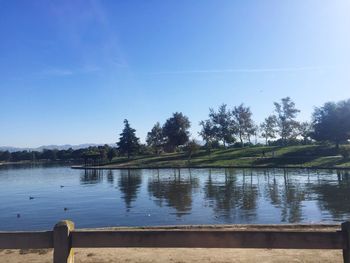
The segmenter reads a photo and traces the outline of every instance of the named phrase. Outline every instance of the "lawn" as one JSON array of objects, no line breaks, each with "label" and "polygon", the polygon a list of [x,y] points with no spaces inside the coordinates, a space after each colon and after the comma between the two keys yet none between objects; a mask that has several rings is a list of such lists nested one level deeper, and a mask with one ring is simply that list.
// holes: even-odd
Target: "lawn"
[{"label": "lawn", "polygon": [[176,167],[301,167],[350,168],[350,159],[338,154],[334,147],[318,145],[304,145],[302,146],[288,146],[284,147],[270,146],[266,146],[239,148],[235,148],[212,150],[209,155],[205,150],[200,150],[194,154],[189,158],[188,154],[184,152],[174,153],[166,153],[159,155],[142,155],[133,157],[129,159],[122,157],[114,158],[111,163],[106,164],[102,167],[109,168],[153,168]]}]

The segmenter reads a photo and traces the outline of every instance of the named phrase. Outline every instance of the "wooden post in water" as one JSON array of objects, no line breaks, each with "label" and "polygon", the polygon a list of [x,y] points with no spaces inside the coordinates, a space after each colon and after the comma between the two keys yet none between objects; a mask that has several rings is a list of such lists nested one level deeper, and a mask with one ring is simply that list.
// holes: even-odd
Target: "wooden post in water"
[{"label": "wooden post in water", "polygon": [[53,259],[53,263],[74,263],[74,252],[72,247],[71,246],[71,237],[70,232],[74,230],[74,224],[72,221],[64,220],[65,221],[61,221],[55,225],[53,233],[53,242],[54,248]]},{"label": "wooden post in water", "polygon": [[346,248],[347,249],[343,249],[343,257],[344,263],[350,263],[350,221],[348,221],[343,223],[342,222],[341,228],[344,233]]}]

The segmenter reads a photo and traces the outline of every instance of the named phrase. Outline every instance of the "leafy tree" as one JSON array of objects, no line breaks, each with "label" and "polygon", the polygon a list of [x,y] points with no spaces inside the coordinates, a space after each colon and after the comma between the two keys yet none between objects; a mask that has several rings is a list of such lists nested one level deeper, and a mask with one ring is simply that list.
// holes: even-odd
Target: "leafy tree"
[{"label": "leafy tree", "polygon": [[[73,149],[71,148],[70,148],[66,150],[58,150],[57,153],[57,159],[60,160],[68,160],[72,158]],[[33,159],[36,159],[37,157],[37,153],[34,153],[33,151]]]},{"label": "leafy tree", "polygon": [[281,99],[281,103],[274,102],[275,109],[277,122],[278,132],[281,138],[283,143],[284,143],[289,139],[295,138],[297,135],[298,122],[295,120],[297,115],[300,111],[301,110],[296,109],[295,104],[291,99],[290,97],[286,97]]},{"label": "leafy tree", "polygon": [[140,144],[139,153],[141,155],[152,155],[153,153],[153,149],[146,144]]},{"label": "leafy tree", "polygon": [[205,141],[208,152],[210,153],[210,149],[212,148],[212,144],[215,139],[215,133],[213,125],[210,120],[204,120],[199,123],[202,128],[200,132],[198,133],[203,139]]},{"label": "leafy tree", "polygon": [[125,118],[124,123],[124,128],[120,136],[119,142],[117,144],[119,152],[119,153],[123,154],[127,154],[127,157],[130,158],[130,156],[138,152],[139,146],[139,138],[137,138],[135,134],[136,130],[132,128],[131,127],[128,121]]},{"label": "leafy tree", "polygon": [[228,111],[227,106],[226,104],[222,104],[216,113],[211,107],[209,115],[210,120],[213,125],[213,130],[217,141],[222,141],[224,145],[225,147],[227,143],[233,143],[235,140],[234,136],[235,130],[233,123],[231,114],[229,110]]},{"label": "leafy tree", "polygon": [[112,161],[115,156],[116,158],[117,152],[116,154],[116,149],[112,147],[109,147],[108,151],[107,152],[107,157],[110,162]]},{"label": "leafy tree", "polygon": [[191,160],[193,154],[197,153],[200,148],[200,145],[193,139],[194,140],[190,140],[187,144],[186,147],[186,151],[188,155],[189,161]]},{"label": "leafy tree", "polygon": [[252,119],[252,113],[249,107],[245,107],[243,103],[237,107],[234,107],[233,112],[232,110],[233,122],[236,129],[236,133],[238,136],[240,140],[242,147],[244,146],[244,138],[247,138],[250,142],[250,136],[255,134],[255,127],[254,123]]},{"label": "leafy tree", "polygon": [[[41,155],[42,159],[49,160],[56,160],[57,158],[57,154],[58,150],[56,149],[52,150],[48,149],[44,149]],[[31,154],[29,158],[28,156],[28,160],[32,159],[31,158]],[[13,155],[16,153],[11,154]]]},{"label": "leafy tree", "polygon": [[312,126],[310,122],[302,122],[298,125],[298,129],[299,137],[300,135],[303,139],[303,143],[306,144],[308,143],[308,137],[309,139],[311,134],[312,128]]},{"label": "leafy tree", "polygon": [[268,116],[270,117],[265,118],[264,122],[260,124],[261,136],[265,138],[265,142],[266,146],[268,144],[268,140],[269,138],[271,139],[276,138],[277,129],[277,120],[276,116],[272,115]]},{"label": "leafy tree", "polygon": [[6,162],[11,160],[11,153],[9,151],[5,151],[1,152],[0,150],[0,161],[4,161]]},{"label": "leafy tree", "polygon": [[172,151],[177,147],[183,145],[185,145],[189,140],[189,133],[188,129],[190,128],[190,122],[188,118],[189,117],[187,117],[181,113],[175,112],[171,118],[167,119],[163,127],[163,134],[166,139],[166,142],[170,150]]},{"label": "leafy tree", "polygon": [[249,143],[251,143],[251,137],[254,136],[255,136],[255,143],[257,143],[258,132],[259,130],[259,126],[255,124],[252,124],[254,125],[250,127],[247,131],[247,138]]},{"label": "leafy tree", "polygon": [[97,149],[100,155],[100,160],[103,161],[107,160],[108,158],[108,153],[109,147],[106,143],[104,146],[98,146]]},{"label": "leafy tree", "polygon": [[339,144],[346,141],[350,139],[350,98],[349,100],[343,101],[337,102],[339,103],[329,102],[325,103],[322,107],[316,108],[313,114],[313,131],[311,134],[312,138],[318,141],[330,141],[335,143],[338,150]]},{"label": "leafy tree", "polygon": [[146,140],[148,146],[152,148],[156,154],[160,154],[162,147],[164,146],[165,140],[163,133],[163,130],[158,121],[154,126],[150,132],[148,132]]}]

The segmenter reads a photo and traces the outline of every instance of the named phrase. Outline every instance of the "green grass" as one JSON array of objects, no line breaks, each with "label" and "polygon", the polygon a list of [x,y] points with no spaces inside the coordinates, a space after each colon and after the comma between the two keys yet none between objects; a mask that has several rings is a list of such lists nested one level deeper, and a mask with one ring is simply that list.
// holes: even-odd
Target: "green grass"
[{"label": "green grass", "polygon": [[[205,150],[201,150],[194,154],[190,160],[186,153],[173,153],[163,154],[159,156],[151,155],[136,156],[129,159],[122,157],[116,158],[109,164],[103,166],[107,168],[150,168],[173,167],[233,167],[237,166],[256,167],[322,167],[326,168],[341,167],[350,168],[350,159],[346,159],[339,155],[334,147],[315,145],[305,145],[303,146],[290,146],[284,147],[268,146],[237,148],[214,150],[209,155]],[[264,151],[265,157],[262,156]]]}]

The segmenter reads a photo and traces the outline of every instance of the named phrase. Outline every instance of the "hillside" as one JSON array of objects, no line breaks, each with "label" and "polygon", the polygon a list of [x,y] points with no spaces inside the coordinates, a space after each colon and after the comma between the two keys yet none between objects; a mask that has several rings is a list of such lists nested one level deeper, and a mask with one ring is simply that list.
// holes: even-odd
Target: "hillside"
[{"label": "hillside", "polygon": [[101,166],[107,168],[147,168],[182,167],[240,167],[244,166],[249,167],[317,167],[330,168],[334,167],[341,168],[350,168],[350,159],[338,154],[335,148],[327,146],[311,145],[297,146],[277,147],[267,146],[243,148],[232,148],[228,149],[214,150],[209,154],[204,150],[200,150],[189,159],[187,153],[175,153],[163,154],[159,156],[151,155],[138,156],[128,159],[124,157],[115,158],[111,163]]}]

